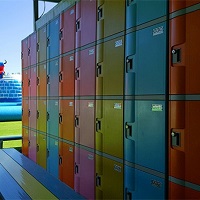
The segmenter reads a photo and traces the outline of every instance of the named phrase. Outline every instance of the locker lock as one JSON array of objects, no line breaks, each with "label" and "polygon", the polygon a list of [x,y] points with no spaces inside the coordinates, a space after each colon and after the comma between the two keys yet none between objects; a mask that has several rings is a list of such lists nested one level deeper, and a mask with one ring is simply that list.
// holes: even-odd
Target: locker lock
[{"label": "locker lock", "polygon": [[101,18],[103,17],[103,9],[99,7],[98,10],[98,21],[102,19]]},{"label": "locker lock", "polygon": [[173,49],[172,52],[172,63],[175,64],[181,62],[181,49]]},{"label": "locker lock", "polygon": [[180,146],[181,145],[180,141],[181,137],[180,139],[180,133],[176,132],[172,132],[171,134],[172,138],[172,146]]},{"label": "locker lock", "polygon": [[96,184],[97,188],[99,186],[101,186],[101,178],[98,174],[97,172],[96,174]]},{"label": "locker lock", "polygon": [[125,129],[126,137],[129,138],[127,137],[132,137],[132,126],[127,123],[126,122]]},{"label": "locker lock", "polygon": [[60,83],[63,79],[63,73],[61,72],[59,72],[59,81]]},{"label": "locker lock", "polygon": [[61,125],[62,121],[62,115],[63,114],[59,113],[59,122]]}]

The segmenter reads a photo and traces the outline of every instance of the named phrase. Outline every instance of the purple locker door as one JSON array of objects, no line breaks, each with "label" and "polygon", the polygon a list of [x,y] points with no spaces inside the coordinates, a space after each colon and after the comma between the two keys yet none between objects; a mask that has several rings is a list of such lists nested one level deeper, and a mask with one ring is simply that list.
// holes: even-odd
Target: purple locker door
[{"label": "purple locker door", "polygon": [[29,67],[28,66],[28,38],[24,38],[26,39],[22,40],[21,45],[21,57],[22,69]]},{"label": "purple locker door", "polygon": [[76,75],[79,75],[80,83],[80,96],[93,96],[94,99],[95,91],[95,82],[96,78],[95,73],[96,68],[95,57],[96,53],[95,51],[95,47],[91,47],[91,48],[81,51],[80,58],[80,72]]},{"label": "purple locker door", "polygon": [[91,148],[94,148],[95,132],[95,126],[94,128],[95,120],[95,111],[94,113],[95,107],[95,100],[80,100],[80,121],[79,119],[80,127],[80,144]]},{"label": "purple locker door", "polygon": [[28,154],[29,158],[35,162],[36,162],[36,149],[37,151],[36,144],[36,132],[31,130],[29,134],[29,153]]},{"label": "purple locker door", "polygon": [[76,34],[75,38],[76,36],[75,41],[75,48],[79,48],[81,45],[81,24],[80,26],[81,22],[81,1],[80,1],[76,3],[76,26],[75,28]]},{"label": "purple locker door", "polygon": [[74,190],[79,193],[80,193],[80,151],[79,147],[76,147],[75,145],[75,151],[74,156],[75,156],[74,160],[75,158],[75,162],[74,166],[75,168],[74,183]]},{"label": "purple locker door", "polygon": [[29,36],[29,50],[30,48],[29,53],[29,58],[30,66],[35,65],[37,61],[37,55],[36,57],[37,53],[37,33],[35,32],[33,33]]},{"label": "purple locker door", "polygon": [[61,14],[60,25],[61,30],[60,31],[60,50],[61,54],[74,50],[75,46],[75,11],[75,6],[72,7]]},{"label": "purple locker door", "polygon": [[30,71],[30,76],[29,87],[29,91],[30,97],[36,97],[37,95],[37,72],[36,68],[38,67],[35,66],[31,68]]},{"label": "purple locker door", "polygon": [[80,194],[87,198],[88,199],[94,199],[95,197],[95,166],[94,153],[92,153],[83,149],[80,149]]},{"label": "purple locker door", "polygon": [[36,130],[37,113],[37,101],[35,100],[31,100],[33,99],[29,100],[29,107],[30,113],[29,122],[29,126],[31,129],[35,129]]}]

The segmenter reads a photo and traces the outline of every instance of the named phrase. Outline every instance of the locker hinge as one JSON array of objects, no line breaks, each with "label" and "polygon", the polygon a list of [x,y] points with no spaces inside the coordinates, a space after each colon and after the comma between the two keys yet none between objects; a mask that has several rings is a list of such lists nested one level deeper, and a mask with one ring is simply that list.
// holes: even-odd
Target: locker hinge
[{"label": "locker hinge", "polygon": [[181,141],[179,140],[181,140],[180,133],[176,132],[172,132],[171,134],[172,138],[171,137],[172,145],[172,146],[176,146],[176,147],[181,145]]},{"label": "locker hinge", "polygon": [[62,158],[59,154],[59,165],[62,165]]},{"label": "locker hinge", "polygon": [[96,120],[96,131],[99,132],[97,131],[101,130],[101,121],[97,119]]},{"label": "locker hinge", "polygon": [[102,65],[98,64],[97,63],[96,72],[96,76],[99,77],[102,73]]},{"label": "locker hinge", "polygon": [[62,115],[63,114],[59,113],[59,124],[63,123],[62,122]]},{"label": "locker hinge", "polygon": [[103,8],[102,7],[98,7],[98,12],[97,10],[98,14],[97,12],[98,20],[99,21],[102,19],[103,15]]},{"label": "locker hinge", "polygon": [[75,116],[75,127],[78,127],[79,125],[79,117],[77,116]]},{"label": "locker hinge", "polygon": [[78,166],[75,162],[75,174],[78,174],[78,169],[79,171]]},{"label": "locker hinge", "polygon": [[77,20],[76,23],[76,31],[77,33],[80,29],[80,20]]},{"label": "locker hinge", "polygon": [[98,174],[97,172],[96,175],[96,185],[97,187],[101,186],[101,178]]},{"label": "locker hinge", "polygon": [[63,73],[61,72],[59,72],[59,81],[60,83],[63,79]]},{"label": "locker hinge", "polygon": [[172,52],[172,63],[175,64],[181,62],[181,49],[173,49]]},{"label": "locker hinge", "polygon": [[132,126],[127,123],[126,122],[125,129],[125,133],[127,138],[130,137],[132,137]]}]

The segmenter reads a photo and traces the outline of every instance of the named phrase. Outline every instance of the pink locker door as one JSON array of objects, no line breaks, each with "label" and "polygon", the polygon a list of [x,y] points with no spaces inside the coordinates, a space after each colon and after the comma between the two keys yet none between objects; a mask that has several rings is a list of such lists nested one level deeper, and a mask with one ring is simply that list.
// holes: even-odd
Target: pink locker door
[{"label": "pink locker door", "polygon": [[32,33],[29,37],[29,42],[28,40],[29,44],[29,50],[30,48],[29,53],[29,58],[30,66],[35,65],[37,62],[37,55],[36,57],[37,53],[37,33],[36,32]]},{"label": "pink locker door", "polygon": [[37,126],[36,127],[37,117],[37,101],[36,99],[32,99],[30,100],[29,101],[29,108],[30,112],[29,116],[30,114],[29,119],[29,127],[32,129],[36,130]]},{"label": "pink locker door", "polygon": [[30,71],[30,75],[29,88],[30,92],[29,90],[30,97],[36,97],[37,95],[37,68],[38,67],[35,66],[31,67]]},{"label": "pink locker door", "polygon": [[28,154],[29,158],[35,162],[36,162],[36,154],[37,150],[36,145],[36,135],[37,135],[35,131],[30,130],[29,135],[29,147],[28,152],[29,152]]},{"label": "pink locker door", "polygon": [[28,38],[24,38],[26,39],[22,40],[21,45],[21,57],[22,69],[29,67],[28,66]]}]

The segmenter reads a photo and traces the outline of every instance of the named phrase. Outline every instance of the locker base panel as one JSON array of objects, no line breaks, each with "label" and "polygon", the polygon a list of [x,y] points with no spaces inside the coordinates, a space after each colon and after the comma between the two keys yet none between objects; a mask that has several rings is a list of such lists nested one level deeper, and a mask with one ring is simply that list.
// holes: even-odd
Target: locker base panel
[{"label": "locker base panel", "polygon": [[0,184],[0,199],[85,199],[80,195],[73,190],[58,179],[52,176],[41,167],[14,149],[2,149],[0,152]]}]

